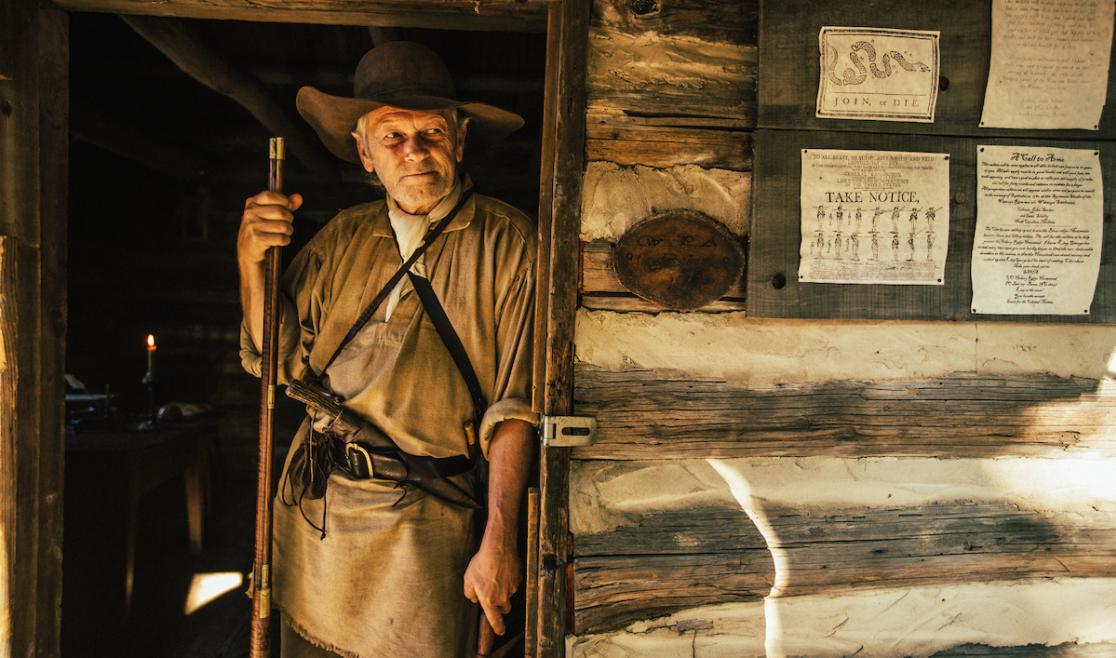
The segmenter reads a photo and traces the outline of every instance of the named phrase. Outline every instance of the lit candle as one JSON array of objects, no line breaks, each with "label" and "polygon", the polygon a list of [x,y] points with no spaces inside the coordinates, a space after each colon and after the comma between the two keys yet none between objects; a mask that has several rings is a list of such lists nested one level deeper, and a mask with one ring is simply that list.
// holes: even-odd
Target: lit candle
[{"label": "lit candle", "polygon": [[156,349],[156,344],[154,334],[148,334],[146,338],[147,350],[147,370],[146,379],[149,383],[154,381],[154,353]]}]

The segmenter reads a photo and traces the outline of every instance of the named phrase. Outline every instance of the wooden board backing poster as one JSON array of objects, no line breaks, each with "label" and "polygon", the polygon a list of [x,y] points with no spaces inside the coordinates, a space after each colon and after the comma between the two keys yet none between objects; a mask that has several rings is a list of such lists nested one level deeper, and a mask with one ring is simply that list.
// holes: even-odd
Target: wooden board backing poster
[{"label": "wooden board backing poster", "polygon": [[[989,69],[991,42],[991,11],[989,2],[975,3],[970,0],[936,0],[932,2],[870,0],[854,3],[807,0],[767,0],[761,3],[759,38],[759,64],[757,122],[759,128],[838,130],[955,135],[1043,135],[1056,139],[1110,139],[1116,136],[1116,67],[1111,64],[1112,52],[1100,54],[1110,60],[1105,108],[1097,130],[1037,131],[1000,128],[990,130],[979,127]],[[826,26],[939,31],[940,65],[939,90],[933,123],[816,118],[821,62],[819,55],[819,32]],[[846,53],[838,63],[838,77],[848,66]]]},{"label": "wooden board backing poster", "polygon": [[[747,279],[747,313],[760,317],[955,320],[991,320],[1079,322],[1116,322],[1116,232],[1110,230],[1110,222],[1116,211],[1116,148],[1109,144],[1045,140],[991,139],[885,134],[756,130],[755,138],[754,200]],[[1031,316],[972,315],[971,257],[976,225],[976,161],[978,144],[1046,146],[1068,148],[1091,148],[1098,149],[1105,186],[1104,203],[1105,226],[1100,271],[1090,314],[1080,316],[1035,315]],[[801,245],[800,214],[801,152],[803,148],[925,152],[950,154],[950,201],[949,246],[943,286],[869,285],[801,283],[797,280]]]}]

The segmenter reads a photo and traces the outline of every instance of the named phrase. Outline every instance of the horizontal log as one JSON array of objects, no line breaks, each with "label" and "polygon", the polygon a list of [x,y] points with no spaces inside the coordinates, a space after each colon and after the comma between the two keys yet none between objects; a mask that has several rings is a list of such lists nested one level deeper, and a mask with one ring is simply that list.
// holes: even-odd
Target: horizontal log
[{"label": "horizontal log", "polygon": [[685,36],[730,41],[755,45],[757,41],[757,29],[759,9],[759,0],[746,0],[728,5],[719,0],[657,0],[653,2],[637,3],[630,0],[594,0],[592,22],[594,26],[615,28],[630,33],[653,32],[663,36]]},{"label": "horizontal log", "polygon": [[[836,511],[763,506],[764,523],[769,536],[766,540],[740,506],[711,505],[633,515],[627,524],[608,532],[577,535],[576,554],[582,556],[718,554],[761,548],[787,549],[790,559],[786,585],[792,590],[806,585],[817,576],[798,572],[797,564],[833,564],[834,560],[885,566],[888,561],[968,555],[992,555],[1063,551],[1102,556],[1116,551],[1106,545],[1116,536],[1116,511],[1095,511],[1085,525],[1076,516],[1018,510],[1012,504],[960,502],[909,507]],[[826,584],[849,586],[857,582],[835,580],[830,571]],[[863,578],[875,581],[875,574],[863,574]],[[1067,566],[1060,575],[1073,575]]]},{"label": "horizontal log", "polygon": [[702,167],[749,171],[752,166],[752,144],[751,133],[747,131],[686,126],[656,125],[645,122],[642,118],[607,112],[591,112],[587,118],[587,159],[608,161],[623,165],[644,165],[654,167],[668,167],[681,164],[697,165]]},{"label": "horizontal log", "polygon": [[722,603],[761,600],[769,591],[775,574],[772,559],[767,550],[759,549],[715,556],[698,555],[650,556],[614,556],[578,558],[574,563],[575,633],[580,634],[620,628],[634,621],[666,615],[676,611],[716,601]]},{"label": "horizontal log", "polygon": [[[666,310],[662,305],[636,297],[623,286],[618,277],[613,262],[613,243],[603,240],[582,242],[581,279],[580,291],[582,295],[582,306],[598,309],[656,312]],[[699,311],[720,311],[741,310],[745,307],[743,279],[732,287],[722,299],[702,307]]]},{"label": "horizontal log", "polygon": [[[629,598],[636,591],[657,605],[656,612],[744,599],[745,592],[732,589],[728,600],[720,589],[727,573],[754,583],[771,579],[773,596],[800,596],[869,588],[897,588],[999,580],[1116,576],[1116,511],[1093,512],[1085,522],[1077,516],[1023,511],[1008,503],[961,503],[878,509],[824,510],[771,506],[761,509],[763,536],[740,506],[696,506],[632,517],[629,524],[605,533],[576,535],[575,583],[579,632],[596,632],[630,623]],[[765,548],[777,557],[778,569],[758,557]],[[644,611],[641,618],[657,616]]]},{"label": "horizontal log", "polygon": [[934,379],[863,382],[848,381],[808,386],[782,385],[748,388],[736,387],[719,378],[681,378],[650,370],[608,371],[582,363],[575,374],[575,402],[578,413],[596,416],[599,427],[597,444],[575,450],[576,458],[616,460],[764,456],[911,456],[988,457],[1006,455],[1047,455],[1052,452],[1116,455],[1116,395],[1099,387],[1096,380],[1039,374],[1024,376],[984,376],[960,374]]},{"label": "horizontal log", "polygon": [[759,658],[774,655],[846,658],[851,656],[955,658],[985,656],[1004,658],[1112,658],[1111,623],[1116,582],[1110,579],[1057,579],[1046,581],[979,583],[851,592],[836,596],[793,597],[691,608],[669,616],[641,620],[624,629],[576,636],[568,645],[570,658],[605,658],[633,656],[732,656],[736,658]]},{"label": "horizontal log", "polygon": [[1015,646],[992,646],[985,644],[966,644],[933,654],[930,658],[1111,658],[1116,655],[1116,643],[1064,643],[1053,646],[1034,644]]},{"label": "horizontal log", "polygon": [[649,32],[632,33],[623,28],[600,24],[591,28],[587,78],[589,111],[614,110],[636,115],[651,116],[712,118],[754,126],[756,105],[757,47],[737,40],[711,40],[686,36],[675,37]]},{"label": "horizontal log", "polygon": [[[579,300],[579,307],[590,310],[598,310],[602,311],[655,313],[664,311],[662,306],[630,294],[616,293],[602,293],[600,294],[586,294],[581,296]],[[717,313],[740,312],[744,311],[746,307],[746,300],[726,297],[711,303],[698,310],[703,313]]]},{"label": "horizontal log", "polygon": [[231,20],[443,29],[462,29],[545,33],[547,0],[418,0],[414,2],[395,0],[259,0],[247,3],[236,0],[163,0],[157,3],[146,0],[59,0],[56,4],[69,11],[95,12],[218,20]]}]

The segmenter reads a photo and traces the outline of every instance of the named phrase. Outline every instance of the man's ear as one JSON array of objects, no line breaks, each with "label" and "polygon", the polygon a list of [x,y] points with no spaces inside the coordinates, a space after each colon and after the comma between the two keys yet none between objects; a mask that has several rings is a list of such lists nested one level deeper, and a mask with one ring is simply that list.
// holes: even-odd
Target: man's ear
[{"label": "man's ear", "polygon": [[356,149],[361,162],[367,173],[374,173],[374,166],[366,147],[365,141],[354,132],[352,136],[355,142]]},{"label": "man's ear", "polygon": [[470,119],[466,118],[461,121],[458,129],[456,151],[455,155],[458,163],[463,162],[464,150]]}]

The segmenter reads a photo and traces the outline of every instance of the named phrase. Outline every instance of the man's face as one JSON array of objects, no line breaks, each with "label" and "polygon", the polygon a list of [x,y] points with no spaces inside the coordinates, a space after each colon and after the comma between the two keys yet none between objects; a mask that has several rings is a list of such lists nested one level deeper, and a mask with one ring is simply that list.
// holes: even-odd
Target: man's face
[{"label": "man's face", "polygon": [[428,214],[453,188],[458,163],[462,160],[465,134],[464,126],[459,130],[453,111],[414,111],[384,106],[365,115],[363,139],[357,139],[357,149],[364,168],[370,173],[376,173],[390,195],[404,211],[414,214]]}]

